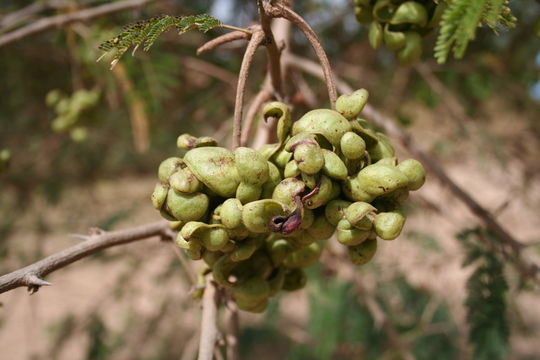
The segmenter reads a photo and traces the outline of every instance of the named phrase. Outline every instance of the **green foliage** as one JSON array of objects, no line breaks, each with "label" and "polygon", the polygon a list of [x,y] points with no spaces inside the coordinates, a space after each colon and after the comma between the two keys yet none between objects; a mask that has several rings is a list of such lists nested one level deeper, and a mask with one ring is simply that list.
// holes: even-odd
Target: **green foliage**
[{"label": "green foliage", "polygon": [[453,50],[454,57],[459,59],[463,57],[469,42],[475,38],[477,28],[482,25],[485,24],[495,31],[500,27],[514,27],[516,18],[512,16],[511,12],[508,6],[508,0],[452,0],[442,16],[439,33],[435,47],[435,57],[440,64],[446,61],[451,50]]},{"label": "green foliage", "polygon": [[467,321],[470,327],[469,340],[474,349],[474,358],[480,360],[490,360],[505,359],[508,353],[509,327],[506,315],[506,301],[505,297],[508,287],[504,274],[504,263],[491,249],[487,249],[479,239],[494,242],[498,241],[496,237],[482,230],[478,229],[466,230],[457,236],[462,241],[467,250],[467,256],[463,266],[477,264],[477,267],[467,282],[467,297],[465,304],[467,311]]},{"label": "green foliage", "polygon": [[114,66],[117,62],[130,47],[135,46],[134,52],[139,46],[143,45],[144,51],[148,51],[157,39],[162,33],[176,27],[180,35],[192,29],[198,29],[199,31],[206,32],[221,25],[220,21],[206,14],[200,15],[186,16],[176,16],[164,15],[141,21],[125,26],[120,34],[113,38],[104,42],[99,46],[100,50],[108,52],[116,48],[117,52],[115,54],[111,65]]}]

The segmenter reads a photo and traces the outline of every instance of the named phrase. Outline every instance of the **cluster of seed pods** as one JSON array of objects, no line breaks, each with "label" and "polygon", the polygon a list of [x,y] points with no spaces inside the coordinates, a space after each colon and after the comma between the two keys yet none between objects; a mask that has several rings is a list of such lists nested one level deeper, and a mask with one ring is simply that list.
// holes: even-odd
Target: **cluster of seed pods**
[{"label": "cluster of seed pods", "polygon": [[400,63],[406,65],[414,62],[422,55],[422,38],[429,34],[439,23],[443,12],[447,6],[445,1],[425,0],[354,0],[356,18],[360,23],[369,24],[369,41],[372,47],[376,49],[383,45],[390,50],[395,52]]},{"label": "cluster of seed pods", "polygon": [[230,289],[240,309],[259,313],[266,308],[269,298],[282,290],[292,291],[303,287],[307,281],[303,268],[317,263],[327,240],[336,234],[337,241],[346,246],[351,260],[355,265],[364,265],[372,259],[377,249],[377,237],[393,241],[400,233],[406,219],[400,207],[410,191],[420,189],[425,179],[425,170],[418,161],[411,159],[398,163],[388,137],[367,128],[366,122],[358,117],[368,98],[368,92],[363,89],[337,99],[336,110],[322,109],[312,110],[293,123],[289,109],[284,103],[272,102],[263,108],[264,116],[277,118],[278,143],[266,145],[259,151],[241,146],[233,151],[217,146],[216,141],[208,137],[197,138],[185,133],[178,138],[177,147],[187,150],[183,157],[170,157],[160,164],[158,174],[160,181],[156,186],[152,198],[153,204],[178,232],[177,243],[192,260],[204,259],[217,283]]}]

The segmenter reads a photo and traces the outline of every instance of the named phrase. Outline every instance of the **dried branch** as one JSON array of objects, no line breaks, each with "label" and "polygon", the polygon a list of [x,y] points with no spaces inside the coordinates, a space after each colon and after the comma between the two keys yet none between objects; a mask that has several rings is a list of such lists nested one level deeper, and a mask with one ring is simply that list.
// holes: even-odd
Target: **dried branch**
[{"label": "dried branch", "polygon": [[265,2],[265,11],[273,17],[283,17],[297,26],[304,34],[312,46],[320,62],[323,71],[325,83],[327,87],[332,108],[335,108],[335,103],[337,99],[337,92],[330,63],[325,51],[317,35],[308,23],[298,14],[288,7],[280,3],[273,5],[268,2]]},{"label": "dried branch", "polygon": [[[464,190],[452,180],[443,168],[439,165],[440,163],[427,153],[420,149],[409,134],[399,127],[395,121],[387,117],[368,103],[363,110],[363,115],[370,119],[377,125],[381,127],[392,137],[398,140],[407,150],[421,161],[430,171],[434,175],[444,184],[448,187],[451,192],[469,208],[471,212],[479,218],[484,224],[489,229],[493,232],[498,239],[509,247],[513,255],[509,258],[519,271],[527,278],[531,278],[539,285],[540,281],[539,275],[540,269],[536,264],[528,263],[521,257],[521,251],[525,246],[504,229],[491,213],[483,207]],[[292,66],[319,78],[324,79],[323,72],[320,66],[308,59],[303,58],[296,56],[290,55],[283,59]],[[337,86],[342,93],[350,93],[354,91],[349,85],[340,79],[336,79]],[[503,255],[508,255],[503,248]]]},{"label": "dried branch", "polygon": [[253,99],[248,109],[246,114],[245,127],[242,132],[241,141],[241,146],[247,146],[248,140],[252,134],[253,126],[256,117],[260,109],[265,102],[269,101],[272,97],[272,92],[270,88],[269,81],[265,81],[265,82],[260,90]]},{"label": "dried branch", "polygon": [[217,317],[218,295],[217,289],[211,277],[208,277],[202,302],[203,310],[201,324],[201,333],[199,345],[199,351],[198,360],[212,360],[212,356],[216,343],[218,335],[217,322]]},{"label": "dried branch", "polygon": [[56,28],[75,22],[88,20],[105,15],[130,9],[140,7],[146,4],[158,0],[124,0],[82,10],[72,13],[53,16],[41,19],[23,27],[0,36],[0,47],[28,36],[43,32],[52,28]]},{"label": "dried branch", "polygon": [[231,300],[227,302],[225,309],[226,313],[226,333],[227,355],[227,360],[240,360],[239,345],[239,320],[238,307],[234,301]]},{"label": "dried branch", "polygon": [[216,49],[218,47],[233,41],[240,40],[246,40],[250,38],[250,35],[244,32],[240,31],[232,31],[234,32],[227,33],[211,40],[207,42],[201,46],[197,49],[197,55],[201,55],[202,53]]},{"label": "dried branch", "polygon": [[132,228],[113,232],[103,232],[89,236],[89,239],[76,245],[49,256],[33,264],[7,274],[0,277],[0,294],[18,287],[27,286],[31,292],[36,292],[41,286],[52,285],[41,279],[47,275],[76,261],[107,248],[153,237],[163,235],[168,228],[168,221],[159,221]]},{"label": "dried branch", "polygon": [[243,113],[243,106],[246,88],[246,84],[250,69],[256,49],[261,45],[264,40],[265,36],[264,32],[259,28],[254,28],[254,31],[246,49],[242,62],[240,70],[236,94],[233,125],[233,148],[240,146],[241,142],[242,123]]},{"label": "dried branch", "polygon": [[271,19],[266,12],[263,4],[263,0],[259,0],[257,1],[260,17],[261,27],[265,35],[265,43],[267,51],[268,61],[268,73],[270,76],[272,86],[275,93],[282,97],[283,97],[284,93],[282,86],[283,82],[282,81],[281,62],[280,58],[281,54],[280,50],[277,45],[271,27]]}]

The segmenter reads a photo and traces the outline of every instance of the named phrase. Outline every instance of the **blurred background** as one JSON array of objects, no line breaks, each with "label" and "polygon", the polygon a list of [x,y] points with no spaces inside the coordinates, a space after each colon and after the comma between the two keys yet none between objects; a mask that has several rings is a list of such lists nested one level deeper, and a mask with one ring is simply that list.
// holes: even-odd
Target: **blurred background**
[{"label": "blurred background", "polygon": [[[138,50],[133,57],[127,54],[111,72],[108,61],[96,62],[99,43],[113,37],[125,24],[162,14],[181,15],[207,12],[228,24],[245,27],[257,19],[255,1],[164,0],[148,2],[139,7],[45,31],[0,46],[0,148],[12,151],[11,167],[0,174],[0,275],[16,269],[81,241],[69,234],[86,234],[91,226],[112,231],[160,219],[149,202],[160,160],[179,153],[174,142],[180,133],[215,136],[225,147],[230,143],[235,87],[245,43],[237,42],[197,57],[196,48],[223,31],[177,35],[174,31],[164,34],[149,52]],[[537,286],[480,240],[491,235],[481,230],[479,220],[441,183],[429,176],[425,186],[410,197],[408,223],[398,240],[382,243],[373,262],[359,269],[324,256],[322,263],[310,268],[306,289],[274,298],[264,315],[241,314],[241,351],[244,359],[540,359],[540,295]],[[528,245],[521,252],[526,261],[540,263],[540,118],[540,40],[533,35],[540,7],[534,0],[512,1],[511,6],[518,21],[517,28],[496,34],[480,28],[464,59],[437,65],[432,56],[435,32],[425,39],[423,60],[410,67],[398,66],[391,51],[369,47],[366,27],[357,23],[350,0],[297,0],[295,7],[320,35],[336,74],[355,88],[368,88],[372,105],[397,121],[443,168],[463,188],[495,216],[516,239]],[[29,297],[24,287],[0,295],[0,358],[11,359],[193,359],[197,351],[200,304],[189,296],[190,283],[170,245],[156,240],[146,240],[104,251],[46,277],[54,284]],[[39,19],[108,3],[102,0],[3,0],[0,4],[0,41],[5,34]],[[295,70],[289,74],[299,90],[287,85],[297,117],[309,109],[329,107],[325,84]],[[248,103],[262,85],[266,68],[265,51],[258,51],[248,84]],[[292,30],[291,53],[314,59],[310,46],[299,32]],[[60,102],[79,104],[69,116],[58,114],[56,105]],[[476,255],[488,265],[462,264]],[[486,309],[487,318],[475,319],[473,309]],[[405,148],[397,147],[400,160],[411,156]]]}]

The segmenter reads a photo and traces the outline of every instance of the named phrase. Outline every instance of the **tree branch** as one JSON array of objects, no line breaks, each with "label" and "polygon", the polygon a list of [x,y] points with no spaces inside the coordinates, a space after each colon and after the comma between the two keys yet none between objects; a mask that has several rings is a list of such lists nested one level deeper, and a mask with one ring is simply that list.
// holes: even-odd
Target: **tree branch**
[{"label": "tree branch", "polygon": [[226,333],[227,355],[227,360],[240,360],[239,345],[239,319],[238,308],[236,304],[233,300],[229,300],[226,304],[225,308],[226,314]]},{"label": "tree branch", "polygon": [[82,21],[86,21],[101,16],[134,8],[140,7],[146,4],[158,0],[124,0],[82,10],[72,13],[53,16],[38,20],[23,27],[0,36],[0,47],[21,39],[25,37],[49,30],[50,28],[59,27],[75,22]]},{"label": "tree branch", "polygon": [[259,28],[254,28],[254,31],[246,49],[242,62],[240,70],[236,94],[233,125],[233,148],[237,148],[241,143],[242,124],[243,112],[243,106],[246,88],[246,84],[250,69],[254,56],[256,50],[264,40],[265,36],[264,32]]},{"label": "tree branch", "polygon": [[319,60],[323,71],[325,83],[327,86],[330,101],[332,108],[335,108],[335,104],[337,99],[337,92],[330,63],[325,51],[317,35],[308,23],[298,14],[288,7],[280,3],[273,5],[268,2],[265,2],[265,11],[274,17],[282,17],[295,24],[304,34],[312,46]]},{"label": "tree branch", "polygon": [[213,50],[218,47],[227,43],[238,40],[249,39],[250,35],[244,32],[238,31],[234,31],[220,36],[213,39],[207,42],[198,48],[196,54],[200,55],[205,52]]},{"label": "tree branch", "polygon": [[107,248],[149,238],[156,236],[163,235],[168,228],[168,221],[159,221],[128,229],[110,232],[104,232],[89,236],[88,240],[49,256],[33,264],[7,274],[0,277],[0,294],[18,287],[27,286],[31,292],[36,292],[41,286],[52,285],[41,278],[54,271],[64,267],[74,262]]},{"label": "tree branch", "polygon": [[283,98],[284,94],[282,84],[281,62],[280,59],[281,53],[276,43],[271,27],[271,19],[266,12],[263,4],[263,0],[259,0],[257,1],[260,17],[261,27],[265,35],[265,43],[267,51],[268,63],[268,72],[270,76],[271,82],[274,92]]},{"label": "tree branch", "polygon": [[[479,218],[484,224],[489,229],[504,243],[509,246],[513,254],[513,262],[517,269],[527,278],[531,278],[538,284],[540,284],[540,279],[538,275],[540,271],[539,267],[535,264],[527,263],[521,257],[521,251],[526,245],[517,240],[503,228],[491,213],[483,207],[475,200],[470,195],[451,179],[444,169],[440,166],[438,161],[419,148],[410,135],[400,128],[395,121],[387,117],[368,103],[363,110],[363,115],[370,119],[377,125],[381,127],[392,137],[398,140],[407,150],[421,161],[430,171],[434,175],[444,184],[448,187],[451,192],[469,208],[471,212]],[[324,79],[323,72],[320,66],[311,60],[292,55],[289,55],[283,59],[290,65],[319,78]],[[342,93],[352,93],[353,89],[346,83],[340,79],[336,79],[337,86]]]},{"label": "tree branch", "polygon": [[198,360],[212,360],[212,356],[218,336],[217,321],[218,294],[216,286],[213,282],[211,276],[209,276],[205,288],[202,302],[203,310],[201,324],[201,333],[199,345],[199,351]]},{"label": "tree branch", "polygon": [[245,128],[242,132],[241,139],[241,146],[246,146],[251,135],[256,116],[260,109],[263,104],[268,101],[272,98],[272,92],[269,85],[269,83],[266,79],[265,82],[260,90],[253,99],[247,111],[246,115]]}]

